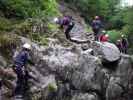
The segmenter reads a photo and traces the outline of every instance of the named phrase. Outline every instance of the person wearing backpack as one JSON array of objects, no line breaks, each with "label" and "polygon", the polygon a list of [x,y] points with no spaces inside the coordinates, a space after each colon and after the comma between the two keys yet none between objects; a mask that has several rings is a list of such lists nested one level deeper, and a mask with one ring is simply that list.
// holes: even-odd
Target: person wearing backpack
[{"label": "person wearing backpack", "polygon": [[56,24],[59,24],[60,28],[65,30],[64,31],[64,32],[67,39],[71,41],[70,31],[72,30],[75,24],[75,22],[73,20],[72,16],[65,16],[62,18],[55,18],[54,21]]},{"label": "person wearing backpack", "polygon": [[100,42],[109,42],[109,35],[108,34],[104,34],[100,36]]},{"label": "person wearing backpack", "polygon": [[128,42],[127,38],[123,35],[121,35],[121,40],[122,48],[122,52],[126,54],[128,49]]},{"label": "person wearing backpack", "polygon": [[99,17],[100,16],[95,16],[95,19],[92,21],[91,26],[95,36],[95,40],[99,41],[98,40],[100,34],[100,31],[102,27],[102,23]]},{"label": "person wearing backpack", "polygon": [[117,46],[120,52],[122,52],[122,43],[120,39],[119,38],[116,42],[116,46]]},{"label": "person wearing backpack", "polygon": [[67,39],[70,40],[71,40],[70,32],[73,28],[75,24],[71,16],[69,16],[69,22],[65,30],[65,34]]},{"label": "person wearing backpack", "polygon": [[23,46],[21,51],[16,54],[15,53],[14,60],[14,65],[13,67],[14,71],[17,75],[17,80],[15,90],[15,94],[13,94],[17,97],[15,98],[23,98],[24,95],[28,88],[28,80],[30,77],[30,76],[26,68],[26,65],[29,61],[29,63],[34,65],[34,64],[31,60],[29,56],[30,55],[31,45],[27,43],[26,42]]}]

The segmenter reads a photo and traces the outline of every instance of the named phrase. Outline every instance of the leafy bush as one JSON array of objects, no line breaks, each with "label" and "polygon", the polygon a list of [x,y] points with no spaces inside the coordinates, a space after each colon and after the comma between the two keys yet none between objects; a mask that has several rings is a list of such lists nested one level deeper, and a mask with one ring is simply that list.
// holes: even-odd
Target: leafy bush
[{"label": "leafy bush", "polygon": [[5,31],[6,30],[7,31],[11,29],[12,27],[12,26],[11,22],[7,19],[3,17],[0,17],[0,29],[1,31]]},{"label": "leafy bush", "polygon": [[19,39],[17,35],[13,34],[1,33],[0,34],[0,47],[10,47],[15,45],[18,44]]},{"label": "leafy bush", "polygon": [[57,8],[57,5],[56,0],[0,0],[0,8],[5,14],[6,15],[9,17],[15,16],[21,18],[37,17],[39,16],[43,17],[41,16],[45,17],[48,16],[52,16],[58,12],[56,8]]},{"label": "leafy bush", "polygon": [[111,41],[111,42],[115,42],[114,43],[118,40],[116,39],[119,39],[121,35],[119,31],[113,30],[111,30],[107,32],[107,35],[108,33]]},{"label": "leafy bush", "polygon": [[127,24],[123,27],[123,32],[131,36],[132,36],[133,28],[133,23],[132,18],[133,20],[133,14],[132,10],[133,12],[133,7],[125,9],[124,15],[125,15],[123,20],[125,20],[123,21]]},{"label": "leafy bush", "polygon": [[81,14],[85,17],[87,21],[91,21],[93,18],[93,17],[97,15],[102,16],[102,18],[106,19],[106,20],[115,15],[115,12],[116,6],[119,2],[121,0],[63,0],[66,2],[70,4],[72,4],[76,6],[79,10],[80,12],[81,10]]},{"label": "leafy bush", "polygon": [[20,41],[18,36],[14,34],[0,33],[0,51],[1,51],[3,55],[7,56],[12,53],[11,50],[15,48],[16,48],[16,47],[19,43]]}]

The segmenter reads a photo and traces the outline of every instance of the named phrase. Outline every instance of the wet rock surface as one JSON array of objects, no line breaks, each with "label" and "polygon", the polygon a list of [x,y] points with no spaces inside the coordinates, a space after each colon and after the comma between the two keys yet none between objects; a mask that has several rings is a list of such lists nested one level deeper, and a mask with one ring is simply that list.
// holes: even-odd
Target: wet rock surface
[{"label": "wet rock surface", "polygon": [[[106,56],[109,63],[108,63],[104,65],[103,62],[103,58],[95,54],[99,54],[99,48],[98,46],[96,51],[95,48],[97,47],[92,48],[93,52],[94,50],[94,55],[91,54],[89,49],[82,51],[82,47],[78,46],[64,47],[58,44],[58,41],[54,40],[50,42],[48,47],[43,47],[31,42],[27,39],[26,38],[22,38],[22,43],[29,42],[33,45],[32,56],[33,61],[37,64],[34,66],[29,66],[29,71],[32,76],[34,76],[35,80],[31,79],[30,80],[30,90],[29,94],[31,95],[29,100],[83,100],[131,100],[133,99],[132,94],[133,96],[133,70],[132,65],[133,67],[132,57],[128,55],[120,55],[119,52],[114,52],[116,53],[110,51],[112,54],[111,60]],[[117,60],[117,64],[113,65],[112,58],[114,57],[113,61]],[[105,48],[107,47],[103,46],[102,51]],[[11,100],[11,98],[9,99],[2,99],[5,100]],[[114,53],[117,56],[113,56]],[[6,63],[2,61],[1,59],[1,62]],[[12,87],[11,89],[8,90],[12,90]],[[99,44],[102,45],[104,44]]]},{"label": "wet rock surface", "polygon": [[101,57],[102,60],[106,62],[112,62],[116,61],[120,59],[120,52],[118,48],[113,44],[108,42],[102,42],[104,43],[98,42],[93,42],[92,47],[94,51],[96,57],[97,56]]}]

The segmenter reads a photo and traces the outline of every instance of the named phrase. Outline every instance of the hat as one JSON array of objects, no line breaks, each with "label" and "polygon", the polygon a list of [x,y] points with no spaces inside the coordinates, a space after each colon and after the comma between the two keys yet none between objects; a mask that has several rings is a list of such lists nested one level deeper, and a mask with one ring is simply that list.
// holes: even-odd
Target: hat
[{"label": "hat", "polygon": [[109,37],[109,35],[107,34],[104,36]]},{"label": "hat", "polygon": [[95,19],[99,19],[99,16],[95,16]]},{"label": "hat", "polygon": [[59,19],[56,17],[55,19],[54,17],[54,22],[57,23],[58,23]]},{"label": "hat", "polygon": [[23,48],[30,50],[31,50],[31,45],[27,43],[26,42],[23,46]]}]

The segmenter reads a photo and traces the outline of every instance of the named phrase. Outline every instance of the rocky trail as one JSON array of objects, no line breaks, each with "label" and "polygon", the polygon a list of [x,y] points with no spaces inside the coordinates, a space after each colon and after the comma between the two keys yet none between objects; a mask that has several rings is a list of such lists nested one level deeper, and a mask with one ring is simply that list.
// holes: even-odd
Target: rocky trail
[{"label": "rocky trail", "polygon": [[[62,46],[60,42],[56,39],[48,39],[50,40],[47,46],[38,45],[38,44],[31,41],[30,39],[20,36],[21,44],[28,43],[32,44],[32,60],[35,64],[34,66],[28,65],[28,69],[30,73],[34,78],[29,80],[30,88],[25,98],[18,98],[14,99],[13,93],[16,81],[16,77],[14,73],[8,67],[7,71],[3,69],[0,69],[1,80],[8,80],[11,87],[7,87],[5,84],[0,91],[0,100],[133,100],[133,56],[121,54],[117,47],[111,43],[101,43],[96,41],[87,43],[78,44],[72,43],[72,45],[68,47]],[[85,26],[84,22],[80,15],[76,15],[73,11],[64,11],[69,9],[63,4],[60,7],[61,11],[65,13],[69,13],[74,14],[76,23],[77,23],[73,30],[71,31],[71,35],[73,39],[80,40],[84,40],[89,38],[89,40],[93,39],[93,34],[89,33],[86,33]],[[1,54],[0,59],[0,67],[6,67],[9,65]],[[6,71],[11,73],[7,73],[5,76]]]},{"label": "rocky trail", "polygon": [[75,25],[72,30],[71,29],[70,35],[73,40],[94,40],[94,38],[93,33],[91,33],[87,32],[86,27],[87,27],[84,20],[80,15],[80,14],[75,7],[75,9],[72,9],[70,6],[63,2],[60,2],[59,10],[60,8],[60,10],[63,14],[64,15],[71,15],[73,18],[73,22],[74,20]]}]

